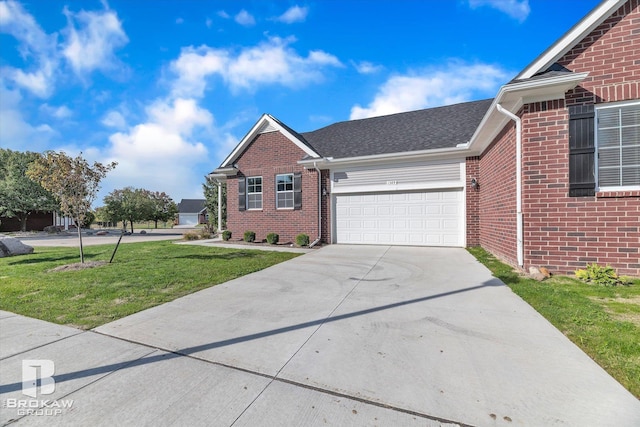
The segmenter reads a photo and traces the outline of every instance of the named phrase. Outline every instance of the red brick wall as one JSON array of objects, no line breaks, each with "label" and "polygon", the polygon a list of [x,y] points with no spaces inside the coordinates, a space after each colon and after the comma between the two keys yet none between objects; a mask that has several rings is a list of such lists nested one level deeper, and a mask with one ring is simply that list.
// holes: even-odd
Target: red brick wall
[{"label": "red brick wall", "polygon": [[[269,232],[279,233],[281,243],[294,242],[297,234],[306,233],[313,242],[318,236],[318,173],[314,170],[306,170],[296,163],[306,154],[278,131],[258,135],[236,162],[238,169],[238,177],[228,179],[227,216],[227,229],[232,232],[232,240],[242,239],[245,231],[255,231],[257,241],[264,240]],[[302,210],[290,210],[276,209],[275,201],[276,195],[275,182],[276,174],[295,173],[302,173]],[[263,176],[263,209],[238,211],[238,179],[250,176]]]},{"label": "red brick wall", "polygon": [[479,223],[480,219],[479,210],[479,201],[480,189],[474,189],[471,184],[471,181],[474,177],[479,183],[479,169],[480,157],[470,157],[466,159],[466,246],[476,246],[480,245],[480,234]]},{"label": "red brick wall", "polygon": [[[26,226],[27,231],[42,231],[45,227],[53,225],[53,214],[50,212],[36,212],[28,216]],[[20,231],[21,227],[20,221],[17,217],[12,218],[2,217],[0,220],[0,231],[4,232],[13,231]]]},{"label": "red brick wall", "polygon": [[[577,72],[589,72],[589,76],[580,86],[566,94],[566,99],[525,105],[520,113],[523,123],[523,196],[525,269],[531,266],[544,266],[557,273],[569,273],[591,262],[612,265],[619,273],[640,276],[640,192],[612,193],[599,193],[594,197],[568,197],[568,113],[567,106],[621,101],[640,98],[640,9],[638,0],[631,0],[558,61],[568,69]],[[488,250],[515,265],[515,207],[514,166],[515,139],[510,136],[514,125],[510,124],[508,133],[502,135],[483,155],[480,162],[480,181],[482,185],[480,195],[480,244]],[[492,165],[507,165],[504,169]]]},{"label": "red brick wall", "polygon": [[501,259],[513,265],[517,265],[516,238],[516,203],[515,126],[512,121],[496,138],[480,158],[479,163],[478,180],[480,187],[478,194],[479,228],[479,239],[480,245]]}]

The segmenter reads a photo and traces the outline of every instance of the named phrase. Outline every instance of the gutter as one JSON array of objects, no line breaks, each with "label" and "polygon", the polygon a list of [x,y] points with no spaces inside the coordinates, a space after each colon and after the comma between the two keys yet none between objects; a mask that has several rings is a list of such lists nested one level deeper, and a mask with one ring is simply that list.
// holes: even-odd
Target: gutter
[{"label": "gutter", "polygon": [[313,163],[313,168],[317,171],[318,175],[318,236],[308,247],[311,248],[321,241],[322,231],[322,216],[321,212],[322,206],[321,207],[322,199],[322,189],[321,172],[317,165],[316,160]]},{"label": "gutter", "polygon": [[517,244],[517,258],[518,266],[522,268],[524,264],[523,233],[522,193],[522,179],[521,175],[522,163],[522,135],[521,121],[520,117],[503,108],[501,104],[496,104],[497,110],[515,122],[516,126],[516,202],[517,228],[516,232]]}]

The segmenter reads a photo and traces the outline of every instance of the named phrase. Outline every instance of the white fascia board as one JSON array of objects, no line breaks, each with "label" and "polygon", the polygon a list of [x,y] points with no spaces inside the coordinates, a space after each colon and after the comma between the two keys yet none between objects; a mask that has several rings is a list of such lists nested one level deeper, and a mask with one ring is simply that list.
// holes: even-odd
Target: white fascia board
[{"label": "white fascia board", "polygon": [[277,121],[272,118],[269,114],[263,114],[251,129],[223,162],[221,165],[220,169],[222,169],[233,164],[233,163],[260,132],[260,130],[266,122],[267,123],[276,129],[308,155],[316,158],[321,157],[307,145],[292,134]]},{"label": "white fascia board", "polygon": [[567,75],[541,79],[528,80],[523,82],[508,84],[501,87],[478,127],[465,148],[469,149],[469,156],[480,155],[484,150],[507,124],[509,120],[506,116],[498,112],[496,106],[499,104],[512,113],[516,114],[524,104],[529,103],[546,101],[563,98],[567,91],[574,88],[587,77],[589,73],[568,73]]},{"label": "white fascia board", "polygon": [[606,0],[601,3],[566,33],[525,68],[521,73],[516,76],[516,79],[524,79],[529,78],[545,70],[554,63],[618,9],[628,0]]},{"label": "white fascia board", "polygon": [[320,168],[326,169],[331,168],[367,164],[371,165],[392,163],[400,161],[413,161],[443,159],[464,159],[466,156],[466,147],[454,147],[450,148],[446,148],[427,150],[413,151],[393,153],[335,159],[331,158],[309,159],[298,161],[298,163],[306,167],[314,167],[315,164]]}]

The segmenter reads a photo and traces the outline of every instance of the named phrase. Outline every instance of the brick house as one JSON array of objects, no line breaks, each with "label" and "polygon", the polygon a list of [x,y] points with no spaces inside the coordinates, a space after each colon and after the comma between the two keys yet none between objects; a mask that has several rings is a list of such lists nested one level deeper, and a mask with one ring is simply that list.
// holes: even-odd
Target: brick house
[{"label": "brick house", "polygon": [[327,243],[424,245],[433,246],[482,246],[500,258],[518,267],[545,266],[558,273],[568,273],[590,262],[613,265],[621,274],[640,275],[640,0],[605,0],[501,89],[494,99],[339,123],[312,132],[298,133],[265,113],[211,176],[227,183],[227,227],[236,237],[251,229],[262,240],[270,231],[279,233],[282,241],[290,241],[300,232]]}]

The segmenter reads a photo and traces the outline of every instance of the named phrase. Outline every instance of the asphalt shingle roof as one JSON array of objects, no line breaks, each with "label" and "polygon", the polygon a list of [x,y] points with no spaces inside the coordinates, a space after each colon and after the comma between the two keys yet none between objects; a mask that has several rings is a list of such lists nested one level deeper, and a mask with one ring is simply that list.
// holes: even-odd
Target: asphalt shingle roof
[{"label": "asphalt shingle roof", "polygon": [[336,123],[314,131],[300,134],[309,145],[323,157],[341,158],[455,147],[457,145],[469,141],[492,102],[492,99],[488,99],[434,108],[364,119]]},{"label": "asphalt shingle roof", "polygon": [[178,205],[179,213],[197,213],[201,211],[205,208],[206,200],[204,199],[182,199]]}]

